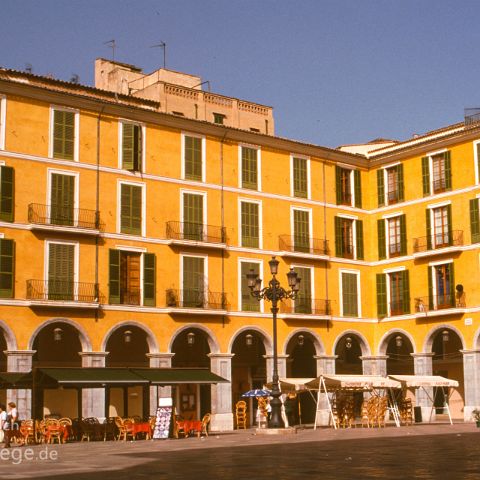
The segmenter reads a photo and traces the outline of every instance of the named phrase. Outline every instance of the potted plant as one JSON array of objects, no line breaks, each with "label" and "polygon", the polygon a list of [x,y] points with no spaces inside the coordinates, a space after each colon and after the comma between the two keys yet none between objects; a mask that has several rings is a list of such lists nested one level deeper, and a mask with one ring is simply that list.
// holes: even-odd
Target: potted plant
[{"label": "potted plant", "polygon": [[476,422],[476,426],[480,428],[480,410],[476,408],[472,412],[472,417],[475,421]]}]

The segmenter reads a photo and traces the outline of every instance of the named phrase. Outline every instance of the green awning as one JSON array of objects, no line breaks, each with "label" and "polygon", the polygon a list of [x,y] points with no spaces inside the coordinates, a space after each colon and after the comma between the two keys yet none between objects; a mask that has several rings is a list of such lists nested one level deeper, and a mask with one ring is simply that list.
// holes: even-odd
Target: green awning
[{"label": "green awning", "polygon": [[31,382],[31,372],[0,372],[0,388],[5,389],[9,388],[13,389],[18,388],[30,388]]},{"label": "green awning", "polygon": [[144,369],[132,369],[136,374],[148,380],[151,384],[156,385],[195,384],[213,384],[229,382],[229,381],[213,373],[207,369],[185,368],[146,368]]}]

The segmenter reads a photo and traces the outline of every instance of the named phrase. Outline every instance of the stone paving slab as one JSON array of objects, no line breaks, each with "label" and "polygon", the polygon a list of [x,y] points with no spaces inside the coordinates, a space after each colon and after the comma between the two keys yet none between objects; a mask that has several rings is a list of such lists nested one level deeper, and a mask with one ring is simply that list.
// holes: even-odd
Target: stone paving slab
[{"label": "stone paving slab", "polygon": [[[254,430],[238,431],[221,434],[212,434],[208,437],[170,440],[123,442],[90,442],[20,447],[0,450],[0,479],[46,478],[58,480],[109,479],[147,479],[218,478],[223,480],[242,478],[258,479],[263,478],[290,479],[308,476],[315,478],[321,473],[323,478],[419,478],[480,479],[480,431],[473,423],[452,425],[425,424],[399,428],[391,427],[379,429],[356,428],[339,430],[327,429],[300,429],[296,435],[256,435]],[[412,466],[416,466],[412,477],[399,475]],[[462,476],[458,476],[456,468],[463,468]],[[441,471],[434,470],[442,463]]]}]

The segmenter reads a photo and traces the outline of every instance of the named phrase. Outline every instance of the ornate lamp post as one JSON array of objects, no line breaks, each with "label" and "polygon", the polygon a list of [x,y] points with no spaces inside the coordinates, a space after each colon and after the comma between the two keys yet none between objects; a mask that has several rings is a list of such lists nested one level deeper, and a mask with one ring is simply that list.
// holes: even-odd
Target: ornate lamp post
[{"label": "ornate lamp post", "polygon": [[272,389],[271,414],[269,424],[269,428],[284,428],[284,423],[281,414],[281,402],[280,398],[281,393],[279,385],[277,349],[277,325],[278,301],[288,298],[295,299],[299,291],[300,285],[300,279],[292,267],[287,275],[290,290],[285,290],[277,279],[279,261],[273,256],[269,263],[272,278],[269,282],[268,286],[262,289],[262,279],[251,269],[247,276],[248,283],[252,296],[259,300],[264,299],[272,303],[271,311],[273,315],[273,366]]}]

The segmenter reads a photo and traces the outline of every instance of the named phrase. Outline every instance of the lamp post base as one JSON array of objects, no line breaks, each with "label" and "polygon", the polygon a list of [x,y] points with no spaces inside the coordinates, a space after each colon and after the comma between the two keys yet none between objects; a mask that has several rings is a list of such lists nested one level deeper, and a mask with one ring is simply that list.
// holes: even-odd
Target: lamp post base
[{"label": "lamp post base", "polygon": [[272,395],[274,398],[270,401],[271,409],[271,415],[268,424],[269,429],[275,428],[280,429],[286,428],[282,417],[281,412],[282,403],[279,397],[281,393],[279,392],[272,391]]}]

